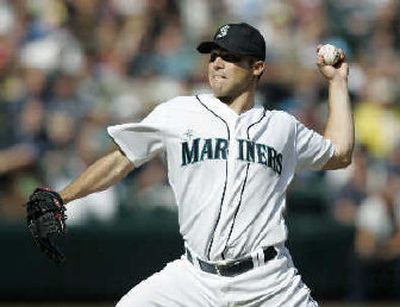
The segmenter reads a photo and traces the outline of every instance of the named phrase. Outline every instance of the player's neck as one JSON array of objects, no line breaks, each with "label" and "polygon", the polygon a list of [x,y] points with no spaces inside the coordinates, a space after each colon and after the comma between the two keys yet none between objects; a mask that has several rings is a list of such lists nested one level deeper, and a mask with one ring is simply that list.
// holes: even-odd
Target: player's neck
[{"label": "player's neck", "polygon": [[220,100],[232,109],[239,115],[245,112],[250,109],[254,106],[254,92],[245,92],[240,95],[236,97],[232,98],[233,97],[218,97]]}]

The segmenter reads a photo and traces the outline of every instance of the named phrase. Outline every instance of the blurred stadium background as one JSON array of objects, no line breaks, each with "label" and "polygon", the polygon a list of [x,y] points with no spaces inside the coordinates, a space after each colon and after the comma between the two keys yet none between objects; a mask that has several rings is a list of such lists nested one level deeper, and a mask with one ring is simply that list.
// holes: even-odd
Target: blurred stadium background
[{"label": "blurred stadium background", "polygon": [[[294,181],[289,192],[287,216],[290,234],[289,244],[296,264],[315,297],[325,306],[343,306],[356,301],[360,307],[374,302],[375,306],[386,306],[383,302],[394,302],[389,306],[400,306],[400,54],[400,1],[395,0],[105,0],[0,0],[0,247],[0,299],[6,307],[11,302],[51,302],[47,306],[73,306],[73,302],[114,302],[140,280],[162,268],[164,264],[182,253],[182,242],[178,234],[174,197],[168,185],[163,157],[158,158],[130,174],[123,182],[108,190],[70,204],[68,211],[69,234],[62,242],[69,261],[62,267],[55,266],[35,249],[26,231],[23,204],[31,191],[40,184],[60,189],[91,163],[114,147],[105,130],[107,125],[140,120],[157,104],[174,96],[207,91],[205,66],[208,59],[194,50],[200,40],[211,36],[217,27],[227,22],[243,20],[261,29],[267,39],[267,71],[262,78],[257,100],[270,108],[283,109],[293,114],[309,127],[322,131],[326,113],[327,87],[315,68],[315,48],[320,43],[332,43],[345,50],[351,66],[349,82],[355,116],[357,144],[352,165],[345,170],[329,172],[302,172]],[[340,302],[334,305],[324,304],[330,301]]]}]

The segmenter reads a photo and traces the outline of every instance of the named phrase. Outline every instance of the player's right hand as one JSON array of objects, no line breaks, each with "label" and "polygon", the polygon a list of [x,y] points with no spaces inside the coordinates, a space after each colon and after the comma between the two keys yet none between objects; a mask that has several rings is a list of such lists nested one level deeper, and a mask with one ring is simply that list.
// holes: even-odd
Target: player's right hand
[{"label": "player's right hand", "polygon": [[339,53],[340,53],[338,62],[334,65],[326,65],[322,56],[318,55],[319,48],[323,45],[319,45],[316,50],[317,58],[316,63],[321,73],[328,81],[339,80],[347,80],[348,75],[349,71],[349,67],[348,63],[345,62],[346,57],[344,51],[341,49],[339,49]]}]

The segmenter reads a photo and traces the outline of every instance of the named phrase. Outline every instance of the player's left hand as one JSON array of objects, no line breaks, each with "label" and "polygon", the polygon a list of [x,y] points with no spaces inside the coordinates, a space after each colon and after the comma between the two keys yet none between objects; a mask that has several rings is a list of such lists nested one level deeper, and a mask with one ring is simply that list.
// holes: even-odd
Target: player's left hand
[{"label": "player's left hand", "polygon": [[65,256],[56,245],[54,241],[57,235],[65,233],[66,227],[65,221],[66,221],[65,207],[61,196],[56,192],[47,188],[37,188],[30,196],[26,205],[27,213],[27,225],[35,243],[47,256],[56,262],[60,263],[65,261]]},{"label": "player's left hand", "polygon": [[344,51],[341,49],[339,49],[339,59],[335,65],[328,65],[324,63],[324,60],[322,56],[318,56],[318,52],[320,48],[323,45],[319,45],[316,50],[317,54],[317,65],[321,73],[328,81],[339,80],[347,80],[349,69],[348,63],[344,62],[346,57]]}]

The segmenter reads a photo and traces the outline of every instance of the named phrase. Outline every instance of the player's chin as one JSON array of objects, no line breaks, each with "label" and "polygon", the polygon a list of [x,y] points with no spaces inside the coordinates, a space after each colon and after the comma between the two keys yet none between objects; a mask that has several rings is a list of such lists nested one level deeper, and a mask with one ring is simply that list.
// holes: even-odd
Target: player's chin
[{"label": "player's chin", "polygon": [[232,99],[232,95],[231,91],[230,91],[225,88],[217,88],[219,89],[214,88],[213,90],[214,96],[220,100],[220,101],[225,102],[230,102]]},{"label": "player's chin", "polygon": [[224,96],[225,96],[226,92],[223,86],[219,84],[218,85],[214,84],[211,85],[214,95],[219,98],[219,97]]}]

